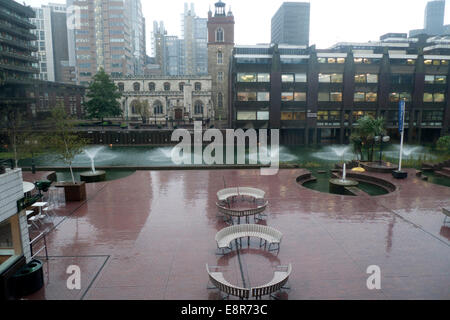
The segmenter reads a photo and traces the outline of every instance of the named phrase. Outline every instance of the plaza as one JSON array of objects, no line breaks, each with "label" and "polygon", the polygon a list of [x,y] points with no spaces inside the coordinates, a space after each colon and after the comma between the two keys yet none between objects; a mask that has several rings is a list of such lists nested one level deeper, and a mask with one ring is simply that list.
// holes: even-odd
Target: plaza
[{"label": "plaza", "polygon": [[[291,289],[280,294],[277,298],[293,300],[316,299],[450,299],[450,281],[448,274],[450,263],[450,226],[443,223],[442,207],[450,207],[450,188],[425,182],[414,175],[414,169],[408,169],[408,180],[395,180],[388,174],[366,173],[387,180],[396,186],[395,192],[375,197],[356,197],[327,194],[301,187],[295,179],[308,171],[304,169],[282,169],[276,176],[261,176],[259,170],[207,170],[139,171],[125,178],[87,185],[87,202],[61,203],[54,211],[56,215],[52,223],[42,226],[48,232],[46,236],[49,259],[43,258],[45,285],[41,290],[23,299],[156,299],[179,300],[220,299],[217,290],[208,290],[208,277],[204,264],[222,266],[225,278],[234,285],[250,287],[263,284],[271,279],[275,267],[292,263],[292,272],[289,281]],[[269,205],[266,219],[260,222],[283,232],[283,241],[278,254],[253,246],[248,247],[245,239],[241,248],[223,256],[216,255],[215,234],[228,225],[217,215],[216,192],[224,187],[224,181],[227,186],[254,186],[265,191]],[[75,264],[81,268],[81,290],[68,290],[66,268]],[[367,267],[377,265],[381,270],[381,290],[368,290],[366,283],[368,278]],[[39,180],[50,172],[39,172],[35,175],[25,171],[24,180]]]}]

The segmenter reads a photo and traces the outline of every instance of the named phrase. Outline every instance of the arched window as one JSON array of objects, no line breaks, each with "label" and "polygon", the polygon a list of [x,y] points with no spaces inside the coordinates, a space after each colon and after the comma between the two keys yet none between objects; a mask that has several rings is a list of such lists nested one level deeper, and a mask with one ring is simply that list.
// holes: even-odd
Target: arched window
[{"label": "arched window", "polygon": [[223,53],[220,51],[218,51],[217,54],[217,64],[223,64]]},{"label": "arched window", "polygon": [[164,85],[164,91],[170,91],[170,86],[171,88],[170,83],[166,82],[165,82]]},{"label": "arched window", "polygon": [[196,101],[194,107],[194,113],[197,114],[203,114],[204,108],[203,103],[200,101]]},{"label": "arched window", "polygon": [[154,111],[155,116],[157,114],[163,114],[163,107],[161,102],[160,101],[156,101],[153,106],[155,108],[153,109]]},{"label": "arched window", "polygon": [[140,90],[140,83],[136,82],[133,84],[133,88],[135,92],[141,91]]},{"label": "arched window", "polygon": [[148,84],[149,91],[155,91],[155,83],[151,82]]},{"label": "arched window", "polygon": [[196,92],[197,91],[201,91],[201,83],[200,82],[196,82],[194,86]]},{"label": "arched window", "polygon": [[222,93],[218,93],[217,100],[217,105],[219,108],[223,108],[223,97]]},{"label": "arched window", "polygon": [[118,83],[118,90],[121,92],[125,91],[124,90],[124,83]]},{"label": "arched window", "polygon": [[184,87],[185,83],[184,82],[180,82],[182,83],[179,83],[179,90],[183,92],[184,91]]},{"label": "arched window", "polygon": [[137,109],[138,104],[139,106],[139,101],[137,100],[133,100],[130,105],[131,105],[131,112],[132,114],[136,114],[138,110]]},{"label": "arched window", "polygon": [[222,28],[218,28],[216,31],[216,42],[224,42],[224,30]]}]

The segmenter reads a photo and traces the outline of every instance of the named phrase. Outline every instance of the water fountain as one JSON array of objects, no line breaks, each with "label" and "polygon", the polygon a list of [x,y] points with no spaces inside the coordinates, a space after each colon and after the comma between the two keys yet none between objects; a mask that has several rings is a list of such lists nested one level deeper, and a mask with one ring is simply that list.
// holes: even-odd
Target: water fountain
[{"label": "water fountain", "polygon": [[[334,178],[329,180],[329,189],[330,193],[340,194],[344,195],[349,193],[347,189],[347,188],[352,187],[356,187],[360,184],[356,181],[351,179],[347,179],[346,167],[346,163],[344,161],[343,168],[342,176],[339,180],[339,178]],[[342,153],[342,157],[344,155],[345,151]]]},{"label": "water fountain", "polygon": [[86,149],[84,150],[85,154],[89,157],[91,164],[91,171],[84,172],[80,173],[80,177],[81,181],[84,181],[88,183],[95,182],[104,181],[106,178],[106,172],[102,170],[96,170],[94,160],[97,155],[100,151],[104,149],[104,147],[95,147],[97,148]]}]

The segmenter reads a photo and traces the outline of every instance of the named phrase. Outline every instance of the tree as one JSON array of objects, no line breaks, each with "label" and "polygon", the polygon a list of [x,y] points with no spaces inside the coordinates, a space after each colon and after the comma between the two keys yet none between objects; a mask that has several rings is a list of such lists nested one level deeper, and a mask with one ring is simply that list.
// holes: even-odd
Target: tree
[{"label": "tree", "polygon": [[7,104],[1,107],[1,127],[6,128],[7,134],[9,138],[9,144],[11,145],[14,156],[15,163],[15,167],[19,166],[18,165],[19,157],[17,147],[18,149],[18,141],[19,129],[22,125],[23,115],[25,111],[24,107],[15,104],[11,104],[7,103]]},{"label": "tree", "polygon": [[442,151],[449,153],[450,153],[450,136],[442,136],[444,137],[440,137],[437,142],[437,150]]},{"label": "tree", "polygon": [[75,185],[75,180],[72,168],[72,163],[75,156],[84,152],[84,148],[88,142],[87,140],[79,137],[73,130],[74,124],[73,126],[72,118],[66,112],[61,103],[57,107],[52,110],[50,120],[54,129],[50,134],[48,138],[51,147],[58,156],[58,158],[69,166],[72,178],[72,181]]},{"label": "tree", "polygon": [[357,126],[351,136],[351,140],[353,144],[355,151],[361,155],[361,161],[363,157],[363,151],[366,150],[367,154],[367,161],[373,161],[375,142],[375,136],[385,135],[386,131],[385,126],[385,119],[381,117],[375,119],[371,116],[364,116],[357,121]]},{"label": "tree", "polygon": [[143,124],[144,124],[148,121],[146,120],[151,116],[149,103],[148,102],[147,100],[142,101],[138,100],[134,100],[131,106],[134,107],[135,112],[137,113],[141,116]]},{"label": "tree", "polygon": [[123,111],[122,111],[119,100],[122,96],[117,87],[108,74],[101,68],[94,77],[88,88],[88,92],[86,95],[88,101],[84,104],[88,117],[92,119],[100,119],[103,124],[104,117],[114,117],[121,116]]},{"label": "tree", "polygon": [[31,158],[32,164],[32,173],[35,173],[35,168],[34,159],[36,155],[43,152],[48,145],[47,140],[44,135],[35,133],[30,130],[26,130],[18,134],[16,142],[17,146],[17,150],[18,158],[21,159]]}]

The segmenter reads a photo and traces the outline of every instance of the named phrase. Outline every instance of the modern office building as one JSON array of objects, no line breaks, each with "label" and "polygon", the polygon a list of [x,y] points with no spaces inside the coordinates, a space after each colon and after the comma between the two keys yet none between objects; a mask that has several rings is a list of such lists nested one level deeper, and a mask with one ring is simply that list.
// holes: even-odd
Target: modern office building
[{"label": "modern office building", "polygon": [[228,111],[227,107],[229,102],[230,89],[229,80],[229,71],[232,54],[234,46],[234,28],[235,20],[230,8],[226,14],[226,4],[219,0],[215,5],[215,11],[214,15],[210,10],[208,13],[208,72],[212,79],[212,97],[215,119],[218,120],[217,124],[221,127],[221,120],[228,120]]},{"label": "modern office building", "polygon": [[150,111],[148,122],[154,122],[160,124],[164,124],[168,121],[178,121],[201,120],[206,121],[213,118],[214,112],[212,105],[212,82],[210,76],[149,76],[145,77],[140,77],[114,78],[114,81],[122,93],[121,104],[124,110],[123,115],[128,119],[138,121],[141,119],[135,106],[136,101],[147,101]]},{"label": "modern office building", "polygon": [[300,45],[309,45],[310,21],[310,3],[302,2],[284,2],[272,18],[271,23],[271,43],[279,44]]},{"label": "modern office building", "polygon": [[425,9],[424,20],[424,29],[418,29],[410,30],[409,37],[415,37],[419,35],[424,34],[431,36],[444,35],[449,34],[449,25],[444,25],[445,7],[445,0],[433,0],[428,2]]},{"label": "modern office building", "polygon": [[30,21],[37,27],[32,32],[36,35],[37,39],[34,44],[38,49],[36,55],[39,60],[37,66],[40,70],[38,78],[42,80],[70,83],[75,83],[75,66],[69,64],[69,56],[67,30],[67,21],[66,6],[63,4],[50,4],[46,5],[42,5],[41,8],[33,8],[37,16]]},{"label": "modern office building", "polygon": [[326,50],[319,50],[314,47],[281,45],[235,46],[231,70],[232,89],[229,108],[230,116],[229,126],[235,128],[266,128],[281,129],[281,144],[348,143],[351,131],[361,116],[385,117],[389,134],[394,138],[398,138],[398,104],[401,99],[406,99],[406,142],[434,142],[438,137],[449,133],[450,123],[450,107],[448,78],[450,74],[450,37],[432,37],[406,38],[406,34],[387,34],[379,42],[357,43],[339,43]]},{"label": "modern office building", "polygon": [[145,55],[145,44],[144,33],[145,29],[140,0],[89,0],[85,1],[77,0],[67,0],[67,5],[72,11],[68,13],[68,19],[73,19],[73,14],[78,18],[73,29],[69,29],[69,41],[75,44],[69,47],[70,60],[76,60],[77,84],[86,85],[101,67],[112,76],[121,76],[132,75],[136,73],[143,74]]},{"label": "modern office building", "polygon": [[187,3],[185,3],[184,12],[182,16],[182,28],[181,33],[184,44],[183,46],[184,50],[184,62],[182,67],[181,74],[186,75],[205,75],[208,73],[207,40],[207,19],[198,17],[196,16],[193,3],[189,8]]},{"label": "modern office building", "polygon": [[444,22],[445,6],[445,0],[435,0],[427,3],[425,11],[424,28],[428,35],[441,35],[443,31]]}]

